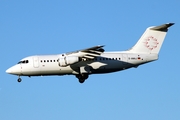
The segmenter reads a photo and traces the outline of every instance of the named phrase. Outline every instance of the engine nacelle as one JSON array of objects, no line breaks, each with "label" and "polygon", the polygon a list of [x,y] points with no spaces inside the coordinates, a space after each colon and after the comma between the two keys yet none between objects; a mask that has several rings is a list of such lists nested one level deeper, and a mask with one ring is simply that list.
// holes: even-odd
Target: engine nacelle
[{"label": "engine nacelle", "polygon": [[72,64],[76,63],[80,61],[80,58],[76,56],[63,56],[59,58],[59,66],[64,67],[65,67]]}]

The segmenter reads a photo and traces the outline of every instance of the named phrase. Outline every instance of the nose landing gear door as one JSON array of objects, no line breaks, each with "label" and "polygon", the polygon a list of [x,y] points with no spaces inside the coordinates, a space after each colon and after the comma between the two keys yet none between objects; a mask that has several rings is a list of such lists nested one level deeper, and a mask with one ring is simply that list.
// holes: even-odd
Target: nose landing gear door
[{"label": "nose landing gear door", "polygon": [[34,68],[38,68],[39,66],[39,59],[36,55],[34,58],[33,56],[33,64]]}]

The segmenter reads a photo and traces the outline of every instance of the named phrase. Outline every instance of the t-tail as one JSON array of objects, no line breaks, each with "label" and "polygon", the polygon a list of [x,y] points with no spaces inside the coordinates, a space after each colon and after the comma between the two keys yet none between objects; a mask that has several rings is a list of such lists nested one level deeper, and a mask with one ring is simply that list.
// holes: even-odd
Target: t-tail
[{"label": "t-tail", "polygon": [[155,54],[159,55],[158,54],[160,50],[164,40],[167,32],[168,32],[168,28],[173,25],[175,24],[173,23],[169,23],[165,24],[158,26],[151,27],[147,28],[143,35],[141,37],[138,41],[129,51],[129,52],[136,53],[154,54]]}]

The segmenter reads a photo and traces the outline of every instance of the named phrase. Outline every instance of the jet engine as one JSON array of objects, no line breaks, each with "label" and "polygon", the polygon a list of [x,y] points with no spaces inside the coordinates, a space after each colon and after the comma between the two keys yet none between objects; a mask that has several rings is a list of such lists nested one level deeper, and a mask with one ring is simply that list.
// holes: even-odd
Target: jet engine
[{"label": "jet engine", "polygon": [[61,67],[65,67],[72,64],[76,63],[80,61],[80,58],[76,56],[62,56],[64,57],[60,57],[59,60],[59,66]]}]

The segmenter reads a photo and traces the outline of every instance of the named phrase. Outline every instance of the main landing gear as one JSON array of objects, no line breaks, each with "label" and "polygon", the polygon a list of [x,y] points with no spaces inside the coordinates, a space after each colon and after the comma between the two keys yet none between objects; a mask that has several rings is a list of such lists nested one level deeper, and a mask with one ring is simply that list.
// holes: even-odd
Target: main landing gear
[{"label": "main landing gear", "polygon": [[17,81],[20,82],[23,80],[20,78],[20,75]]},{"label": "main landing gear", "polygon": [[78,78],[80,83],[84,83],[84,82],[88,77],[90,75],[86,74],[78,74],[77,73],[76,78]]}]

